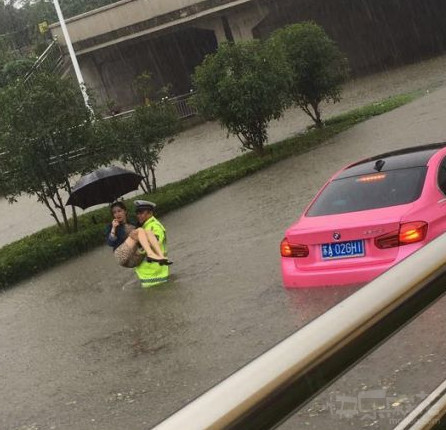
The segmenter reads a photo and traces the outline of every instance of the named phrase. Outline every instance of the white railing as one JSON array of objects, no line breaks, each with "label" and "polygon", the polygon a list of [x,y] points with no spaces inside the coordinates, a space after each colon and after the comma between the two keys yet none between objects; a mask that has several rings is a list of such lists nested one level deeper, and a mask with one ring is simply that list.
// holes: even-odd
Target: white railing
[{"label": "white railing", "polygon": [[409,414],[394,430],[433,430],[435,429],[442,430],[446,429],[446,381],[444,381],[417,407],[411,412]]},{"label": "white railing", "polygon": [[197,115],[197,109],[191,105],[190,100],[192,93],[182,95],[168,99],[168,102],[173,104],[175,107],[177,112],[180,119],[185,119]]},{"label": "white railing", "polygon": [[[273,428],[282,422],[334,380],[446,292],[446,237],[445,233],[313,321],[274,347],[155,427],[154,430],[219,430],[264,430]],[[439,328],[439,336],[444,336],[443,330]],[[418,427],[424,430],[437,427]]]},{"label": "white railing", "polygon": [[[198,114],[197,110],[192,104],[191,106],[190,100],[193,95],[192,91],[191,93],[164,99],[167,103],[171,103],[175,108],[179,118],[184,119],[189,118]],[[132,115],[135,109],[131,109],[126,111],[117,113],[117,114],[110,116],[106,116],[105,119],[108,119],[114,117],[127,117]]]},{"label": "white railing", "polygon": [[34,64],[30,70],[25,76],[23,81],[25,85],[32,83],[32,77],[37,73],[43,71],[49,72],[53,72],[58,70],[62,67],[63,63],[63,55],[61,51],[60,47],[57,41],[52,41],[45,51],[41,54]]}]

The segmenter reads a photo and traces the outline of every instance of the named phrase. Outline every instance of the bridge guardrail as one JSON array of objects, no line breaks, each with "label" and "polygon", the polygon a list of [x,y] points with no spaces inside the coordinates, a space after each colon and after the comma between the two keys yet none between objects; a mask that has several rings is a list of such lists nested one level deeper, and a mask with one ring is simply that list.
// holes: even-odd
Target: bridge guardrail
[{"label": "bridge guardrail", "polygon": [[202,430],[206,429],[245,430],[264,430],[274,428],[360,360],[411,320],[428,306],[444,295],[446,291],[446,233],[428,244],[292,335],[156,426],[152,430]]},{"label": "bridge guardrail", "polygon": [[[171,103],[175,108],[178,115],[179,119],[184,119],[189,118],[198,114],[198,112],[196,108],[190,104],[189,100],[193,96],[193,92],[165,99],[166,103]],[[129,110],[105,117],[107,119],[114,117],[127,117],[133,115],[134,109]]]},{"label": "bridge guardrail", "polygon": [[419,405],[412,411],[409,414],[394,430],[444,430],[446,427],[446,381],[444,381]]},{"label": "bridge guardrail", "polygon": [[185,119],[194,116],[198,113],[196,108],[190,104],[190,99],[193,93],[188,93],[190,94],[185,94],[168,99],[168,102],[172,103],[175,107],[177,111],[178,115],[180,119]]},{"label": "bridge guardrail", "polygon": [[63,55],[59,45],[56,40],[53,40],[43,53],[41,54],[27,74],[25,76],[23,80],[24,85],[32,85],[32,79],[35,73],[43,70],[49,72],[60,70],[63,64]]}]

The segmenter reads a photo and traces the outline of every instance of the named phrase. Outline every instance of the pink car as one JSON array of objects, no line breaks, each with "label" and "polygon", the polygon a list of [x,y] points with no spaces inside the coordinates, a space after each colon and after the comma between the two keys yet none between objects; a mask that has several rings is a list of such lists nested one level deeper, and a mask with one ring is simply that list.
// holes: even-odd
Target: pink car
[{"label": "pink car", "polygon": [[331,178],[318,193],[298,221],[288,228],[281,243],[281,264],[284,286],[290,288],[352,284],[368,282],[388,269],[439,235],[446,231],[446,143],[438,143],[395,151],[369,158],[347,166]]}]

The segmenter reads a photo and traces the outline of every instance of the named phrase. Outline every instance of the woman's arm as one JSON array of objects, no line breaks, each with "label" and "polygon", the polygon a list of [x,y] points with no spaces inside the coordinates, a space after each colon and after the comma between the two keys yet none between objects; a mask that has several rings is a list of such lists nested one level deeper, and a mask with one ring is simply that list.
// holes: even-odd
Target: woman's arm
[{"label": "woman's arm", "polygon": [[116,243],[118,239],[116,229],[115,227],[114,229],[112,224],[109,224],[106,229],[105,235],[106,237],[106,241],[107,245],[112,246],[110,247],[115,247]]}]

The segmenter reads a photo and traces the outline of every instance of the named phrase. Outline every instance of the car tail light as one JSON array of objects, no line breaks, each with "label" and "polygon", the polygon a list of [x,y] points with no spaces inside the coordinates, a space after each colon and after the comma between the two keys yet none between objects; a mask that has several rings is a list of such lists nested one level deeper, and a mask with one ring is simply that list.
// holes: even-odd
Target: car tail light
[{"label": "car tail light", "polygon": [[356,179],[356,182],[363,182],[367,183],[379,181],[385,179],[387,175],[383,173],[378,173],[380,174],[371,174],[359,177],[360,178]]},{"label": "car tail light", "polygon": [[399,229],[381,236],[375,238],[375,244],[378,248],[383,249],[401,246],[406,244],[415,243],[424,240],[426,236],[428,227],[427,223],[422,221],[413,222],[405,223],[401,224]]},{"label": "car tail light", "polygon": [[284,238],[281,243],[280,248],[282,258],[283,257],[295,257],[299,258],[306,257],[309,255],[309,250],[307,245],[297,244],[290,244],[286,238]]},{"label": "car tail light", "polygon": [[396,230],[381,236],[375,238],[375,246],[380,249],[384,249],[391,248],[399,246],[399,232],[400,231]]},{"label": "car tail light", "polygon": [[425,222],[420,221],[418,222],[406,223],[401,225],[400,229],[399,238],[400,244],[408,244],[418,242],[424,240],[426,236],[427,232],[428,224]]}]

